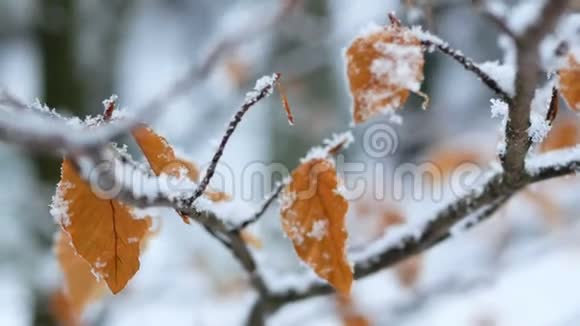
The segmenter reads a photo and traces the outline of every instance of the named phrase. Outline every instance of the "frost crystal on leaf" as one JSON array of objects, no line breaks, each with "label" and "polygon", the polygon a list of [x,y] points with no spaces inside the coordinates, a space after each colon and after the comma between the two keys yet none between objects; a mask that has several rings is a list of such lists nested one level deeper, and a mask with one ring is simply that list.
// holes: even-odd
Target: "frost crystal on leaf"
[{"label": "frost crystal on leaf", "polygon": [[[281,210],[286,210],[290,208],[293,204],[295,201],[297,197],[296,193],[292,191],[286,191],[286,190],[281,193],[279,200],[279,202]],[[290,182],[288,182],[284,184],[288,184]]]},{"label": "frost crystal on leaf", "polygon": [[307,236],[311,238],[313,238],[319,241],[327,235],[328,221],[326,220],[318,220],[313,223],[312,228],[308,233]]},{"label": "frost crystal on leaf", "polygon": [[389,113],[401,108],[409,98],[410,92],[419,93],[420,86],[423,80],[423,70],[424,60],[420,40],[408,28],[393,24],[383,28],[368,28],[353,40],[347,49],[345,55],[347,69],[346,73],[353,102],[353,124],[362,123],[379,113]]},{"label": "frost crystal on leaf", "polygon": [[374,60],[371,65],[371,72],[378,78],[390,78],[390,82],[394,85],[411,90],[416,92],[420,89],[421,81],[416,78],[416,62],[423,60],[423,55],[420,47],[413,45],[386,43],[382,42],[378,42],[373,45],[377,51],[388,57],[384,59],[379,58]]},{"label": "frost crystal on leaf", "polygon": [[313,159],[326,159],[334,151],[341,149],[346,149],[354,142],[354,138],[351,131],[347,131],[342,133],[334,134],[328,139],[323,140],[324,146],[318,146],[311,148],[308,152],[305,157],[300,159],[300,162],[303,163],[307,162]]},{"label": "frost crystal on leaf", "polygon": [[69,189],[71,189],[75,186],[69,182],[61,182],[57,187],[56,191],[52,198],[52,202],[50,206],[50,213],[53,217],[55,223],[60,224],[66,226],[70,225],[70,218],[68,213],[69,207],[69,202],[64,199],[64,193]]}]

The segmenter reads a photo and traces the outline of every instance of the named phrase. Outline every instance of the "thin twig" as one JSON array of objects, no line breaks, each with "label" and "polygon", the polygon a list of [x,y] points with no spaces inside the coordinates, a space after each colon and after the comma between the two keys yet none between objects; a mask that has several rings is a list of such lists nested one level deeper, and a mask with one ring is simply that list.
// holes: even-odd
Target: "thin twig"
[{"label": "thin twig", "polygon": [[[509,185],[504,173],[499,173],[492,177],[481,189],[475,190],[470,194],[461,198],[450,204],[438,213],[426,225],[418,235],[415,229],[406,234],[396,238],[400,241],[389,241],[392,245],[376,252],[372,248],[373,254],[369,256],[359,254],[362,258],[355,262],[355,279],[360,279],[397,264],[411,256],[421,253],[452,237],[451,229],[468,216],[475,214],[475,216],[463,225],[463,229],[470,229],[491,217],[503,204],[526,185],[574,173],[580,169],[580,148],[573,151],[560,151],[542,155],[530,162],[530,166],[534,166],[533,170],[527,172],[527,183],[516,188]],[[272,294],[271,300],[277,303],[273,310],[287,303],[330,293],[335,291],[327,284],[315,279],[309,287],[300,290],[292,289]],[[555,165],[541,165],[552,156],[561,156],[566,153],[568,160]]]},{"label": "thin twig", "polygon": [[481,69],[473,60],[467,57],[461,52],[450,47],[447,43],[441,42],[435,42],[431,40],[422,40],[421,42],[424,47],[434,47],[444,54],[447,55],[459,63],[467,70],[472,72],[489,88],[498,95],[507,103],[511,103],[511,97],[506,90],[502,89],[498,82]]},{"label": "thin twig", "polygon": [[231,120],[212,159],[204,177],[191,198],[191,202],[187,202],[190,206],[204,193],[212,178],[215,173],[215,170],[224,152],[226,146],[230,138],[235,131],[238,125],[241,121],[244,115],[258,102],[272,94],[274,88],[280,77],[280,74],[276,73],[269,77],[264,77],[269,79],[263,83],[261,79],[256,83],[255,90],[247,95],[245,102]]},{"label": "thin twig", "polygon": [[286,185],[282,182],[277,185],[275,190],[269,195],[262,205],[258,211],[254,213],[251,217],[247,219],[234,228],[232,228],[230,232],[238,233],[250,225],[256,222],[264,215],[267,210],[280,194]]},{"label": "thin twig", "polygon": [[558,91],[556,87],[553,87],[552,92],[552,94],[548,110],[546,117],[546,121],[547,121],[552,125],[556,118],[559,111],[559,104]]}]

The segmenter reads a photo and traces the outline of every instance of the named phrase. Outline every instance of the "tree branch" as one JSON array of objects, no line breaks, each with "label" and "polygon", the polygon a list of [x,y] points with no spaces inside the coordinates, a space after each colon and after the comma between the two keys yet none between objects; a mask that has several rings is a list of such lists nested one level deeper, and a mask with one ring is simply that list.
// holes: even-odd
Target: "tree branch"
[{"label": "tree branch", "polygon": [[446,43],[442,41],[437,41],[429,39],[424,39],[420,41],[424,47],[434,47],[444,54],[445,54],[459,63],[467,70],[474,73],[486,86],[508,103],[511,102],[511,97],[506,91],[502,89],[498,82],[481,69],[473,60],[467,57],[460,51],[453,49]]},{"label": "tree branch", "polygon": [[281,182],[277,185],[275,190],[269,195],[262,205],[259,210],[252,215],[252,216],[230,230],[230,232],[238,233],[250,225],[256,222],[264,215],[267,210],[275,200],[280,194],[286,185],[285,183]]},{"label": "tree branch", "polygon": [[515,96],[510,104],[509,113],[506,129],[506,151],[502,159],[502,163],[506,176],[510,183],[515,185],[525,183],[524,161],[531,145],[531,141],[527,131],[530,126],[530,116],[531,104],[539,79],[540,66],[539,45],[546,35],[552,31],[556,23],[567,7],[569,0],[548,0],[540,15],[541,19],[528,28],[524,34],[516,38],[517,54],[517,69],[515,85]]},{"label": "tree branch", "polygon": [[253,91],[247,94],[245,101],[238,112],[234,116],[230,122],[216,152],[215,153],[212,159],[204,177],[191,198],[191,202],[187,202],[190,206],[204,193],[212,178],[215,172],[215,170],[222,156],[226,146],[230,138],[245,114],[252,107],[261,100],[272,94],[275,85],[278,81],[280,77],[280,74],[276,73],[269,77],[263,77],[257,81]]},{"label": "tree branch", "polygon": [[[360,279],[392,266],[412,256],[423,252],[453,236],[452,228],[464,220],[463,229],[469,229],[488,219],[499,208],[518,191],[529,184],[567,175],[580,171],[580,148],[551,152],[540,156],[528,162],[529,170],[525,171],[527,183],[513,186],[506,177],[506,173],[498,173],[494,175],[479,189],[475,189],[468,195],[458,199],[447,206],[426,223],[419,233],[414,229],[405,234],[392,236],[387,235],[368,248],[362,253],[355,255],[355,278]],[[289,289],[273,293],[270,299],[273,303],[271,313],[279,307],[287,303],[301,300],[316,296],[332,293],[333,289],[329,285],[316,280],[303,290]]]}]

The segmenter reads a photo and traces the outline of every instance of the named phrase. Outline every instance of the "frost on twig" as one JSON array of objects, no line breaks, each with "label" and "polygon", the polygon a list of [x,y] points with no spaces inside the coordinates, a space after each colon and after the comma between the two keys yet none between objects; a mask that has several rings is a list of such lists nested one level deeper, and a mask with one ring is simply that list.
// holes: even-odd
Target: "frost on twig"
[{"label": "frost on twig", "polygon": [[501,74],[491,75],[488,72],[495,72],[490,69],[483,69],[489,67],[484,65],[483,68],[461,52],[450,47],[449,44],[443,41],[439,38],[427,32],[423,31],[420,28],[416,27],[412,30],[421,41],[422,45],[429,49],[436,49],[452,58],[460,64],[467,70],[472,72],[487,86],[504,100],[509,102],[511,98],[510,92],[510,88],[504,89],[509,83],[509,74],[506,74],[505,70],[501,70]]},{"label": "frost on twig", "polygon": [[270,76],[264,76],[257,81],[253,90],[247,93],[244,102],[241,107],[230,122],[214,155],[206,172],[204,177],[195,191],[188,203],[189,207],[204,193],[210,182],[215,172],[215,170],[224,152],[227,143],[248,110],[261,100],[267,97],[273,93],[274,88],[280,77],[280,74],[276,73]]}]

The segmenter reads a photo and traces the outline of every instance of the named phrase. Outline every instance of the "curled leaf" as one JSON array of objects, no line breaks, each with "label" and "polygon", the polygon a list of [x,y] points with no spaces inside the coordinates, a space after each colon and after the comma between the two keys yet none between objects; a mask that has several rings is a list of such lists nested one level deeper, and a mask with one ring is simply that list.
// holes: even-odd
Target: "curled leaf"
[{"label": "curled leaf", "polygon": [[62,165],[61,179],[57,187],[57,192],[53,199],[53,208],[51,212],[59,221],[62,227],[70,237],[74,249],[90,266],[95,275],[104,279],[113,293],[117,293],[123,289],[139,268],[140,244],[147,234],[151,224],[151,218],[137,219],[131,209],[119,201],[99,197],[89,184],[84,181],[77,173],[70,162],[65,159]]},{"label": "curled leaf", "polygon": [[[132,133],[136,141],[143,152],[151,167],[155,174],[159,175],[163,173],[173,176],[178,177],[184,174],[193,182],[198,182],[200,178],[200,172],[198,167],[193,163],[179,158],[175,155],[174,151],[165,138],[157,134],[150,128],[146,126],[141,126],[134,129]],[[210,200],[216,202],[227,201],[231,200],[231,196],[226,193],[209,189],[203,194]],[[186,223],[189,223],[187,218],[183,218]]]},{"label": "curled leaf", "polygon": [[579,113],[580,109],[580,63],[577,58],[576,59],[571,52],[568,57],[568,65],[564,68],[559,71],[559,88],[560,92],[567,103],[570,109],[571,109]]},{"label": "curled leaf", "polygon": [[131,132],[146,158],[155,174],[158,175],[164,172],[175,176],[179,175],[179,170],[182,168],[186,168],[188,177],[193,181],[198,181],[199,177],[199,170],[197,166],[190,162],[183,160],[177,158],[172,147],[168,143],[165,138],[157,134],[149,127],[143,125],[136,128]]},{"label": "curled leaf", "polygon": [[410,92],[421,94],[419,90],[424,77],[423,73],[424,59],[420,40],[407,28],[396,23],[394,23],[384,28],[376,26],[354,40],[346,51],[347,75],[351,94],[353,98],[353,119],[356,124],[361,123],[376,115],[380,112],[390,112],[403,106],[408,99]]},{"label": "curled leaf", "polygon": [[342,294],[347,296],[350,292],[353,278],[352,268],[347,260],[345,249],[347,234],[345,227],[345,218],[348,208],[348,203],[338,191],[338,179],[334,165],[331,161],[323,159],[312,159],[302,164],[293,171],[291,181],[282,192],[283,203],[281,209],[282,225],[286,235],[290,238],[299,257],[311,267],[321,278],[325,279]]},{"label": "curled leaf", "polygon": [[286,114],[288,122],[291,126],[294,125],[294,119],[288,99],[285,91],[280,82],[276,82],[276,87],[281,98],[282,104]]},{"label": "curled leaf", "polygon": [[[177,157],[174,151],[165,138],[157,134],[149,127],[143,125],[135,128],[132,132],[134,138],[144,154],[155,174],[159,175],[163,173],[173,176],[178,177],[184,174],[192,181],[198,182],[200,177],[199,168],[193,163],[181,159]],[[230,200],[231,198],[228,194],[209,189],[203,194],[210,200],[217,202]],[[188,217],[178,212],[178,213],[186,224],[190,224]]]}]

